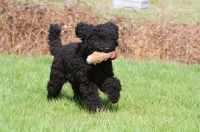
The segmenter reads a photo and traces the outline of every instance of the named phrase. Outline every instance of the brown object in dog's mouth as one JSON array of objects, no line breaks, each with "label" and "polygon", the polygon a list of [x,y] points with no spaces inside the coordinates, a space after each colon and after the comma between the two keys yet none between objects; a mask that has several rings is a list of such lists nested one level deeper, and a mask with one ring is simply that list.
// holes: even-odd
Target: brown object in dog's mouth
[{"label": "brown object in dog's mouth", "polygon": [[113,52],[110,52],[110,56],[112,56],[110,58],[114,60],[115,59],[117,58],[117,53],[115,51],[111,51]]},{"label": "brown object in dog's mouth", "polygon": [[103,52],[99,52],[95,51],[90,55],[88,56],[86,60],[88,64],[92,64],[96,65],[98,63],[102,63],[100,62],[105,61],[110,58],[111,59],[113,60],[117,58],[117,53],[114,51],[107,53]]}]

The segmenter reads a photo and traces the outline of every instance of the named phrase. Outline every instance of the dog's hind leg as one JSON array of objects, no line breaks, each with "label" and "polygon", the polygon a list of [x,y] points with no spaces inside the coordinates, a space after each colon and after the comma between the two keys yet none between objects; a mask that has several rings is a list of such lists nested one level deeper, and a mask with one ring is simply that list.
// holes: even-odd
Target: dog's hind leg
[{"label": "dog's hind leg", "polygon": [[101,88],[101,92],[102,91],[107,94],[107,95],[109,99],[112,103],[117,103],[120,97],[121,86],[120,82],[117,78],[113,77],[109,77],[111,78],[107,78],[104,82]]},{"label": "dog's hind leg", "polygon": [[48,95],[47,96],[48,99],[57,98],[61,90],[64,83],[65,83],[64,68],[62,63],[61,62],[63,61],[58,58],[58,59],[55,58],[52,64],[51,68],[50,79],[47,86]]}]

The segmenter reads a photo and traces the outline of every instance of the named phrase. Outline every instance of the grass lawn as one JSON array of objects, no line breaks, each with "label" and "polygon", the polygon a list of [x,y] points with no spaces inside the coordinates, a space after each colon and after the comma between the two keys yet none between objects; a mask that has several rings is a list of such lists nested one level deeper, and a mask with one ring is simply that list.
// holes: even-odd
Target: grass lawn
[{"label": "grass lawn", "polygon": [[0,106],[1,110],[0,115],[0,132],[31,132],[47,132],[87,132],[132,132],[169,132],[173,131],[200,132],[200,66],[187,66],[172,62],[142,61],[133,61],[120,57],[113,62],[115,73],[117,77],[121,80],[122,86],[121,98],[119,103],[113,105],[109,103],[105,95],[101,94],[105,107],[100,113],[94,114],[89,113],[84,107],[84,105],[80,105],[73,101],[72,91],[69,84],[64,85],[62,92],[61,100],[55,101],[46,101],[46,86],[49,76],[49,74],[52,58],[48,57],[44,57],[30,58],[21,56],[9,55],[0,55]]}]

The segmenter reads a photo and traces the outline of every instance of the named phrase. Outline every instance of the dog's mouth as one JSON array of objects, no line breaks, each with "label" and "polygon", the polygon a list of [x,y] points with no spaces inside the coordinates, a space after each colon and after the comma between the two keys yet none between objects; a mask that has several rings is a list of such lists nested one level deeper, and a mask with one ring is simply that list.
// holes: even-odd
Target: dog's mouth
[{"label": "dog's mouth", "polygon": [[104,47],[99,48],[101,47],[94,49],[94,51],[96,51],[100,52],[109,53],[115,51],[115,48],[111,46],[110,48],[109,46],[107,47],[102,48]]}]

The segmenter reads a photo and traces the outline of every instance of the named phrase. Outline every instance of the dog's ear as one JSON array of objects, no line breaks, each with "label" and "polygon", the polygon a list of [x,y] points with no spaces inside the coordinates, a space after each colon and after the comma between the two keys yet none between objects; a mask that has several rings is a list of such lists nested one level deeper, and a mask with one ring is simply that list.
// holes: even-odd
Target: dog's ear
[{"label": "dog's ear", "polygon": [[75,29],[76,36],[82,39],[89,37],[92,32],[94,28],[94,26],[93,25],[81,22],[79,23],[78,23]]},{"label": "dog's ear", "polygon": [[118,26],[114,24],[115,30],[115,39],[118,39],[119,38],[118,27]]},{"label": "dog's ear", "polygon": [[108,29],[114,33],[115,39],[118,39],[118,35],[119,37],[118,33],[119,35],[118,30],[118,26],[115,24],[111,22],[107,22],[106,24],[108,25]]}]

